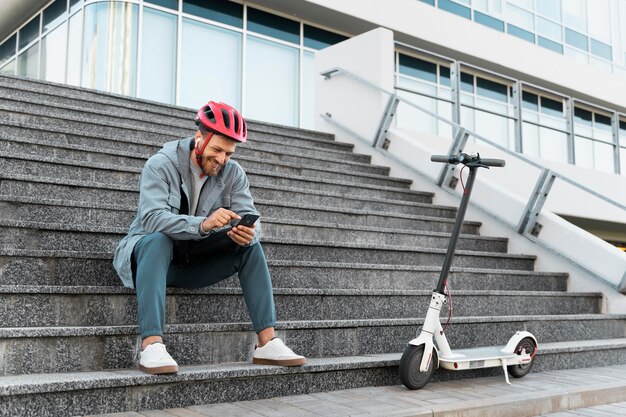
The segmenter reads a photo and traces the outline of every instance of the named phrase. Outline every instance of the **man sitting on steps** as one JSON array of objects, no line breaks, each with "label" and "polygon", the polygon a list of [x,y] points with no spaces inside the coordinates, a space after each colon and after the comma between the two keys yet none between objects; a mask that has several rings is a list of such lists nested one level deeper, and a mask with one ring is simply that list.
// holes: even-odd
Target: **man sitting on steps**
[{"label": "man sitting on steps", "polygon": [[289,366],[303,365],[306,359],[290,350],[274,333],[275,311],[270,277],[264,253],[259,242],[257,225],[227,227],[247,213],[257,214],[249,189],[248,179],[240,165],[230,159],[238,144],[246,141],[247,132],[246,123],[237,110],[225,104],[210,101],[198,111],[195,121],[198,127],[194,137],[168,143],[147,161],[142,171],[139,182],[140,198],[136,217],[130,227],[128,235],[122,239],[115,252],[114,265],[125,287],[136,287],[138,307],[137,313],[141,339],[140,370],[152,374],[177,373],[178,365],[168,353],[162,340],[165,317],[166,287],[200,288],[209,286],[237,273],[251,320],[258,339],[253,355],[253,363]]}]

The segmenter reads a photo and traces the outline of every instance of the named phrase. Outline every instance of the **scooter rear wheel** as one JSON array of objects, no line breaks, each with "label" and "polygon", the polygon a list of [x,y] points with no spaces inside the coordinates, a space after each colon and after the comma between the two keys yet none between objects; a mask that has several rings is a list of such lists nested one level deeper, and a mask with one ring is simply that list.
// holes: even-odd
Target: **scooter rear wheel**
[{"label": "scooter rear wheel", "polygon": [[424,352],[424,345],[415,346],[409,344],[405,350],[400,361],[399,372],[401,382],[409,389],[414,390],[422,388],[427,385],[434,372],[435,367],[434,364],[437,359],[436,352],[433,348],[431,361],[426,372],[420,372],[420,366]]},{"label": "scooter rear wheel", "polygon": [[[507,369],[509,374],[516,378],[521,378],[528,374],[532,368],[534,361],[534,356],[532,356],[531,361],[525,364],[515,365],[508,366]],[[524,351],[529,354],[533,355],[536,348],[535,342],[531,338],[527,337],[520,341],[517,345],[515,349],[515,353],[519,355],[523,353]]]}]

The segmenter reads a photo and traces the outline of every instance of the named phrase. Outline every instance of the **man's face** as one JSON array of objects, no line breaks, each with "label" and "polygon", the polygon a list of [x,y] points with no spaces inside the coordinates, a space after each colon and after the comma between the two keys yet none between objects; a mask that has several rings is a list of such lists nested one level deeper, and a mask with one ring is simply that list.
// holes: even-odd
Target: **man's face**
[{"label": "man's face", "polygon": [[[236,143],[235,141],[218,134],[213,134],[204,150],[201,162],[201,167],[204,173],[208,176],[216,176],[227,162],[235,151],[236,147]],[[199,132],[196,132],[196,146],[202,146],[204,140]]]}]

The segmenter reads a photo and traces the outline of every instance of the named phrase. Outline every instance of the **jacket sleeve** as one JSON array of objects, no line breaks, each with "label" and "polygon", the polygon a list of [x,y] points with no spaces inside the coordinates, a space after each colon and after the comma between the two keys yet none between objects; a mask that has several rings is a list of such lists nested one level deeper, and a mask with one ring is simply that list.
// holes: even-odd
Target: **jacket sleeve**
[{"label": "jacket sleeve", "polygon": [[178,214],[181,204],[180,186],[178,178],[169,178],[164,165],[155,163],[149,160],[144,167],[140,176],[139,185],[140,192],[138,213],[142,227],[148,233],[161,232],[176,240],[197,240],[203,238],[200,234],[200,224],[205,218]]},{"label": "jacket sleeve", "polygon": [[[231,210],[240,215],[241,216],[250,213],[259,215],[260,214],[255,207],[253,199],[250,192],[248,179],[245,173],[241,167],[237,165],[238,169],[237,175],[233,182],[231,193]],[[259,219],[256,224],[255,231],[255,236],[253,240],[250,244],[254,244],[258,242],[261,234],[261,220]]]}]

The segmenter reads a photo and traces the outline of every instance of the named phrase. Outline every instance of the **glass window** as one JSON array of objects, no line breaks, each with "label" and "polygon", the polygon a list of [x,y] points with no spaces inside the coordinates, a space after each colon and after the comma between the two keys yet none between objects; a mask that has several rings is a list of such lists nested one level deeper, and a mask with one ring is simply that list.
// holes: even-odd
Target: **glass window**
[{"label": "glass window", "polygon": [[611,20],[610,15],[609,0],[593,0],[592,4],[588,8],[587,12],[589,28],[588,26],[588,32],[590,36],[599,40],[605,43],[611,43]]},{"label": "glass window", "polygon": [[43,12],[43,30],[44,32],[54,27],[64,20],[66,16],[67,4],[66,0],[56,0],[46,8]]},{"label": "glass window", "polygon": [[626,175],[626,148],[620,148],[620,169],[621,175]]},{"label": "glass window", "polygon": [[474,91],[474,76],[470,74],[462,72],[461,75],[461,90],[467,92],[473,93]]},{"label": "glass window", "polygon": [[304,31],[304,46],[315,49],[319,50],[335,44],[347,39],[347,37],[331,32],[311,26],[305,24],[303,29]]},{"label": "glass window", "polygon": [[507,33],[532,43],[536,42],[535,41],[535,36],[534,34],[530,32],[510,24],[507,24]]},{"label": "glass window", "polygon": [[217,0],[183,0],[183,12],[186,13],[240,28],[243,28],[243,5],[229,1]]},{"label": "glass window", "polygon": [[[198,108],[209,100],[222,101],[236,108],[241,109],[241,89],[242,45],[242,35],[234,31],[220,28],[189,19],[183,19],[180,84],[180,104],[193,108]],[[205,50],[207,39],[215,46],[214,54],[221,57],[218,64],[209,54],[197,52]]]},{"label": "glass window", "polygon": [[591,47],[591,51],[593,54],[608,60],[612,60],[612,50],[611,46],[591,38],[590,41]]},{"label": "glass window", "polygon": [[399,72],[413,77],[418,78],[435,83],[437,82],[437,65],[434,63],[426,61],[416,58],[401,54],[399,56]]},{"label": "glass window", "polygon": [[532,11],[534,9],[533,0],[508,0],[508,3],[511,4],[521,7],[525,8]]},{"label": "glass window", "polygon": [[435,0],[419,0],[422,2],[428,4],[432,6],[434,6]]},{"label": "glass window", "polygon": [[537,10],[536,8],[537,13],[546,17],[550,18],[559,22],[561,21],[561,0],[539,0],[536,2]]},{"label": "glass window", "polygon": [[0,74],[15,75],[16,65],[16,60],[14,59],[10,61],[4,65],[5,66],[0,68]]},{"label": "glass window", "polygon": [[82,51],[83,25],[83,13],[81,12],[72,16],[69,21],[68,47],[67,52],[67,76],[66,83],[77,86],[81,85],[81,73]]},{"label": "glass window", "polygon": [[79,9],[81,9],[80,8],[82,4],[82,0],[70,0],[70,13],[73,13]]},{"label": "glass window", "polygon": [[539,131],[540,139],[540,157],[549,160],[564,163],[568,162],[567,134],[565,133],[544,127],[540,127]]},{"label": "glass window", "polygon": [[563,21],[565,25],[575,30],[583,33],[587,33],[587,29],[586,22],[587,21],[585,0],[569,0],[562,2],[563,14]]},{"label": "glass window", "polygon": [[451,85],[451,76],[450,69],[451,68],[440,65],[439,67],[440,75],[440,84],[446,86],[450,87]]},{"label": "glass window", "polygon": [[546,38],[561,42],[562,40],[562,29],[561,25],[540,17],[537,17],[537,34],[542,36]]},{"label": "glass window", "polygon": [[471,9],[450,0],[438,0],[438,7],[443,10],[456,14],[467,19],[471,19]]},{"label": "glass window", "polygon": [[538,45],[545,48],[561,54],[563,54],[563,45],[557,42],[538,36]]},{"label": "glass window", "polygon": [[25,26],[19,30],[19,43],[18,47],[20,50],[36,39],[39,35],[40,18],[38,17],[41,15],[37,15],[37,17],[32,20]]},{"label": "glass window", "polygon": [[522,126],[522,144],[523,154],[538,157],[540,157],[539,136],[539,126],[531,123],[524,122]]},{"label": "glass window", "polygon": [[162,7],[167,8],[174,10],[178,10],[179,1],[177,0],[144,0],[144,2],[154,4]]},{"label": "glass window", "polygon": [[36,43],[18,56],[17,67],[17,75],[32,78],[38,78],[39,60],[39,43]]},{"label": "glass window", "polygon": [[506,103],[508,95],[508,86],[503,84],[479,77],[477,77],[477,94],[486,97],[496,100],[501,101]]},{"label": "glass window", "polygon": [[474,19],[476,22],[500,31],[504,33],[504,23],[503,21],[477,11],[474,11]]},{"label": "glass window", "polygon": [[82,75],[82,86],[119,94],[134,96],[136,92],[138,24],[138,7],[135,3],[93,3],[84,7],[84,32]]},{"label": "glass window", "polygon": [[566,28],[565,31],[565,39],[568,44],[576,47],[583,50],[587,51],[588,49],[587,40],[587,36],[584,35],[578,32],[576,32],[570,29]]},{"label": "glass window", "polygon": [[[620,120],[619,125],[619,141],[621,146],[625,146],[626,148],[626,121]],[[625,173],[626,173],[626,172],[622,172]]]},{"label": "glass window", "polygon": [[66,67],[67,33],[68,25],[65,21],[63,24],[55,29],[44,37],[41,43],[41,78],[49,81],[65,83]]},{"label": "glass window", "polygon": [[316,118],[315,109],[315,84],[316,80],[315,69],[315,57],[314,53],[307,51],[303,51],[303,81],[301,121],[300,128],[311,129],[315,129],[315,122]]},{"label": "glass window", "polygon": [[575,48],[569,47],[564,47],[565,55],[573,59],[578,62],[588,64],[589,62],[589,55],[586,53],[579,50]]},{"label": "glass window", "polygon": [[177,47],[177,15],[154,10],[149,8],[144,8],[142,35],[141,68],[140,79],[140,96],[146,99],[175,104],[176,69],[177,57],[176,53]]},{"label": "glass window", "polygon": [[534,31],[534,17],[532,13],[518,7],[514,6],[509,3],[507,6],[507,18],[508,22],[520,28],[530,31]]},{"label": "glass window", "polygon": [[511,148],[513,144],[509,139],[509,122],[507,118],[478,110],[474,110],[475,124],[475,131],[480,135],[504,147]]},{"label": "glass window", "polygon": [[[401,101],[397,109],[396,122],[396,127],[404,128],[435,135],[437,134],[437,119],[416,108],[410,106]],[[420,107],[435,113],[437,112],[437,101],[438,100],[405,91],[398,91],[398,96]],[[428,93],[435,94],[432,90]]]},{"label": "glass window", "polygon": [[539,110],[538,101],[539,98],[538,95],[525,91],[523,91],[522,94],[522,107],[530,110],[537,111]]},{"label": "glass window", "polygon": [[551,99],[547,97],[541,96],[541,113],[559,117],[563,117],[563,102]]},{"label": "glass window", "polygon": [[591,126],[592,124],[592,112],[575,106],[574,115],[575,122],[585,125]]},{"label": "glass window", "polygon": [[[298,77],[299,71],[299,49],[250,36],[247,40],[246,103],[246,116],[253,119],[292,126],[297,126],[299,110],[299,81]],[[270,61],[274,65],[266,65]]]},{"label": "glass window", "polygon": [[16,51],[16,44],[17,34],[14,34],[1,45],[0,46],[0,66],[1,66],[15,55]]},{"label": "glass window", "polygon": [[288,19],[253,8],[248,7],[247,12],[247,17],[248,23],[247,28],[248,30],[296,44],[300,44],[300,24],[299,22]]}]

